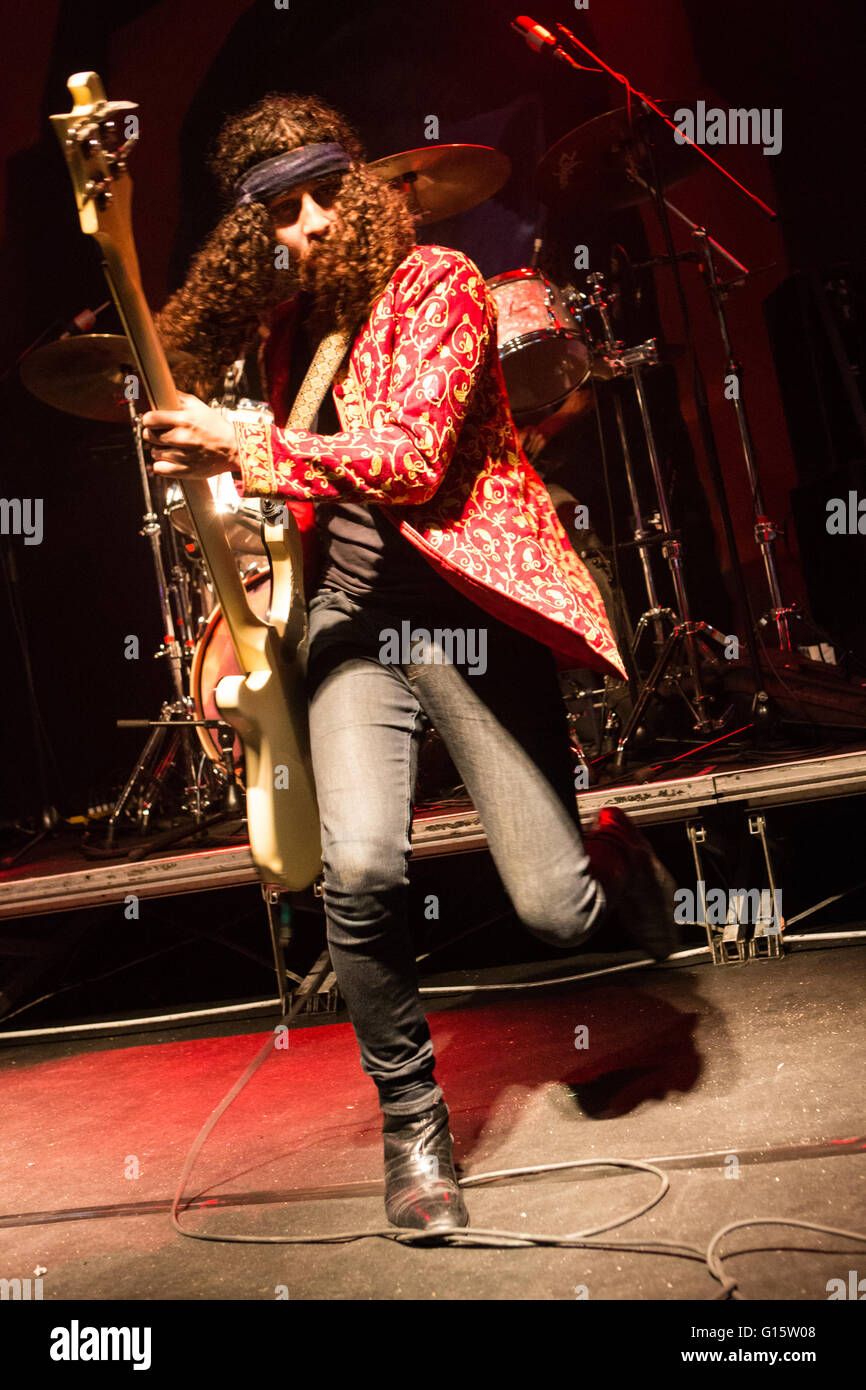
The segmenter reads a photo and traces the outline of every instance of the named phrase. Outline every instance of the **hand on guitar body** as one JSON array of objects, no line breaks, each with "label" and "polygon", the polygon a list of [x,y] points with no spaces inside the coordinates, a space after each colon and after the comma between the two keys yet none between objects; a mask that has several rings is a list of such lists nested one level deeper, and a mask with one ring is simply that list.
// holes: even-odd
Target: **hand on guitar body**
[{"label": "hand on guitar body", "polygon": [[155,471],[172,476],[203,479],[232,470],[239,472],[239,462],[234,427],[219,411],[210,407],[192,394],[178,393],[181,408],[175,411],[152,410],[142,415],[143,437],[150,446]]}]

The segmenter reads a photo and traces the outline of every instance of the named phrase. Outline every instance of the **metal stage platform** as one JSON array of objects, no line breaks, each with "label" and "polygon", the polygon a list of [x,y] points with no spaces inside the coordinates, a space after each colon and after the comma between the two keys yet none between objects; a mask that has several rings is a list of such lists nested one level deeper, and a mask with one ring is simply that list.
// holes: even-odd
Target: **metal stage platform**
[{"label": "metal stage platform", "polygon": [[[589,790],[576,795],[581,818],[586,825],[604,805],[618,805],[644,827],[680,822],[684,825],[699,882],[704,879],[700,848],[705,838],[705,825],[721,807],[742,811],[742,833],[759,837],[770,891],[779,887],[766,837],[766,813],[774,808],[866,794],[866,749],[850,747],[807,757],[788,753],[728,766],[705,759],[702,771],[664,780],[640,781]],[[258,882],[247,843],[198,848],[144,861],[115,860],[105,863],[86,862],[80,850],[46,856],[40,864],[8,870],[0,877],[0,918],[22,918],[120,902],[129,893],[141,898],[205,892]],[[418,809],[413,822],[412,853],[414,859],[484,850],[487,842],[475,810],[467,804]],[[715,931],[703,920],[715,962],[779,954],[781,927],[745,932],[738,923]],[[762,945],[752,937],[766,937]]]}]

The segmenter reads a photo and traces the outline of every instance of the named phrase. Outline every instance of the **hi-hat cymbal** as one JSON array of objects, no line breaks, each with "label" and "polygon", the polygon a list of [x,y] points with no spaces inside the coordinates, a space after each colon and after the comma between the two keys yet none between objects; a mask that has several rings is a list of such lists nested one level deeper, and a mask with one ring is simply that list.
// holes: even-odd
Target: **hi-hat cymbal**
[{"label": "hi-hat cymbal", "polygon": [[410,150],[381,159],[366,166],[386,182],[393,184],[406,194],[410,208],[421,225],[438,222],[474,207],[493,195],[507,182],[512,164],[505,154],[491,147],[467,144],[448,144]]},{"label": "hi-hat cymbal", "polygon": [[[25,358],[19,368],[22,381],[31,393],[56,409],[88,419],[120,424],[129,420],[129,400],[125,393],[128,375],[136,373],[133,354],[126,338],[121,335],[98,334],[66,338],[40,347]],[[188,355],[175,352],[167,355],[171,366],[186,365],[192,360]],[[142,386],[139,399],[139,409],[147,409],[146,395]]]},{"label": "hi-hat cymbal", "polygon": [[[635,125],[630,124],[628,108],[622,107],[595,117],[565,135],[546,152],[537,168],[535,182],[537,194],[542,201],[557,209],[571,211],[582,205],[588,213],[611,212],[636,205],[650,198],[651,192],[628,174],[632,166],[647,184],[653,183],[645,139],[641,133],[642,113],[634,111]],[[677,144],[674,132],[656,114],[647,119],[662,187],[669,187],[693,174],[703,162],[700,154],[688,144]],[[669,117],[676,106],[674,102],[659,103]]]}]

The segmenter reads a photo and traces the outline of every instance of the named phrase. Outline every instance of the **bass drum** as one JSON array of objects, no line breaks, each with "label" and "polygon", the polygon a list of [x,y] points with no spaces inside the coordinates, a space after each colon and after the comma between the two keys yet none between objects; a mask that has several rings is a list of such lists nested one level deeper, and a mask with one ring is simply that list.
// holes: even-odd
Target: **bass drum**
[{"label": "bass drum", "polygon": [[518,424],[538,423],[590,378],[591,360],[581,316],[566,300],[560,289],[537,269],[521,268],[489,279],[485,283],[497,309],[499,353],[512,415]]},{"label": "bass drum", "polygon": [[[191,689],[197,718],[220,718],[213,692],[224,677],[239,673],[227,626],[220,607],[215,606],[196,645],[191,671]],[[462,780],[436,729],[428,721],[419,753],[415,801],[418,807],[471,803]],[[271,576],[268,572],[248,575],[243,580],[251,607],[257,616],[267,620],[272,590]],[[215,730],[198,727],[196,732],[208,757],[215,762],[222,762],[218,738]],[[240,738],[235,736],[233,751],[236,774],[243,783],[243,751]]]},{"label": "bass drum", "polygon": [[[190,680],[196,718],[221,719],[214,697],[214,691],[224,677],[241,673],[235,657],[227,624],[222,614],[221,608],[218,604],[210,614],[207,623],[198,640],[193,657]],[[251,608],[258,617],[267,620],[272,590],[271,573],[250,574],[243,579]],[[196,732],[208,757],[221,764],[222,758],[216,729],[197,727]],[[235,769],[240,774],[243,764],[243,749],[240,737],[236,735],[233,750]]]},{"label": "bass drum", "polygon": [[[239,673],[226,622],[218,605],[213,610],[196,646],[191,669],[191,690],[197,718],[220,718],[213,692],[224,677]],[[428,722],[419,753],[415,802],[417,806],[471,802],[459,774],[437,732]],[[243,580],[251,607],[257,616],[267,620],[272,591],[271,576],[269,572],[249,575]],[[222,762],[217,731],[199,727],[196,731],[206,755],[215,762]],[[236,774],[243,781],[243,751],[240,738],[235,736],[233,751]]]}]

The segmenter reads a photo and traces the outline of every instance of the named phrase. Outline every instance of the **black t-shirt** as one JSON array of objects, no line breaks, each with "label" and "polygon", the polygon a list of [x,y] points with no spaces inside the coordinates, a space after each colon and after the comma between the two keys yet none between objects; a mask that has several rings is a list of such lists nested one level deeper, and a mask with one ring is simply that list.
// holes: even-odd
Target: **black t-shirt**
[{"label": "black t-shirt", "polygon": [[321,535],[325,556],[319,588],[343,590],[355,598],[391,608],[396,604],[413,610],[451,606],[462,597],[400,533],[377,506],[351,502],[315,503],[316,523]]}]

